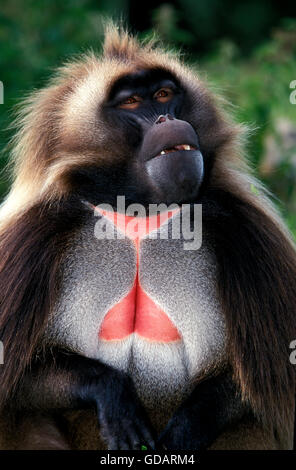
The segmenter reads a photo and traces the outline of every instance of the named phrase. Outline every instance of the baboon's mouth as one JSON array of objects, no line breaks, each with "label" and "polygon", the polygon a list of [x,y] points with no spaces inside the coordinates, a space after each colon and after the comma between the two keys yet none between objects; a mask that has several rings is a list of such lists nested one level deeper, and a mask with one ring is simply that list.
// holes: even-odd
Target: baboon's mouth
[{"label": "baboon's mouth", "polygon": [[158,157],[170,153],[178,151],[196,151],[197,149],[198,148],[189,144],[179,144],[181,145],[176,145],[170,148],[168,148],[161,150],[162,151],[155,156]]}]

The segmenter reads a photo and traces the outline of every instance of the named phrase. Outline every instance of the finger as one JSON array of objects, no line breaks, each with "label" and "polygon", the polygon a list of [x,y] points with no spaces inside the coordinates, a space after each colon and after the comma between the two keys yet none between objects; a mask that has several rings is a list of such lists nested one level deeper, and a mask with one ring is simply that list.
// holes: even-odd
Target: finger
[{"label": "finger", "polygon": [[132,450],[129,444],[126,439],[121,439],[123,440],[119,440],[119,450]]},{"label": "finger", "polygon": [[141,442],[142,440],[144,444],[148,446],[152,449],[155,450],[155,440],[151,433],[149,429],[144,423],[143,423],[138,424],[138,425],[140,436],[142,437]]},{"label": "finger", "polygon": [[128,434],[130,445],[132,450],[139,450],[141,445],[141,438],[138,433],[134,426],[131,426],[128,430]]},{"label": "finger", "polygon": [[117,437],[112,437],[114,436],[110,437],[109,436],[108,443],[108,450],[119,450],[118,445],[118,441]]}]

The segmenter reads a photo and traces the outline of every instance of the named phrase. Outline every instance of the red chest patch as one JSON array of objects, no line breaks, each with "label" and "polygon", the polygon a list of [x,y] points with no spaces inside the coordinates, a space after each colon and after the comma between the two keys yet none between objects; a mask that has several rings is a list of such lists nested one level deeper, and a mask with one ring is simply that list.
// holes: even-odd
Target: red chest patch
[{"label": "red chest patch", "polygon": [[133,286],[128,294],[108,311],[102,323],[99,333],[100,339],[107,341],[121,340],[133,333],[135,333],[151,341],[164,342],[180,341],[181,337],[177,329],[167,315],[149,296],[143,289],[140,283],[138,272],[139,270],[139,250],[141,238],[162,225],[173,216],[176,211],[167,212],[144,218],[128,216],[121,214],[101,210],[101,213],[107,218],[112,221],[117,228],[125,233],[125,236],[133,240],[137,254],[137,272],[135,277]]}]

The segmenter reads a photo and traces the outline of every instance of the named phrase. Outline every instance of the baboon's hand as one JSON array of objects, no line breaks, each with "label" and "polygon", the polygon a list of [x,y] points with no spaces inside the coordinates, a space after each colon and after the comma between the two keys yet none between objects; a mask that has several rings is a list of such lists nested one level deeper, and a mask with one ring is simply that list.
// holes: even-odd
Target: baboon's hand
[{"label": "baboon's hand", "polygon": [[190,410],[190,408],[180,408],[172,417],[159,437],[157,444],[157,448],[160,448],[170,450],[200,450],[206,448],[211,442],[211,430],[206,427],[202,427],[197,415],[196,410]]},{"label": "baboon's hand", "polygon": [[100,429],[102,436],[106,443],[109,450],[140,450],[143,444],[148,448],[155,448],[154,434],[145,411],[138,398],[133,384],[131,379],[122,373],[115,372],[108,376],[108,380],[104,379],[105,385],[104,391],[100,391],[97,401],[98,416]]},{"label": "baboon's hand", "polygon": [[158,440],[157,445],[164,447],[169,450],[199,450],[210,447],[219,435],[232,423],[240,419],[249,409],[247,405],[242,401],[240,393],[232,377],[232,371],[227,369],[220,374],[203,381],[195,387],[191,394],[177,410],[168,423]]}]

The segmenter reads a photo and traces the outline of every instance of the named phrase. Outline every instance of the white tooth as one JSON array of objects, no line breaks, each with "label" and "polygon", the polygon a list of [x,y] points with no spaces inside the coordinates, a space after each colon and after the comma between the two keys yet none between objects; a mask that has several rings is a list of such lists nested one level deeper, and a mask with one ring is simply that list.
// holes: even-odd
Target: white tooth
[{"label": "white tooth", "polygon": [[161,151],[160,155],[161,153],[161,155],[165,155],[165,151],[163,151],[165,150]]},{"label": "white tooth", "polygon": [[190,150],[190,145],[184,145],[184,150]]}]

